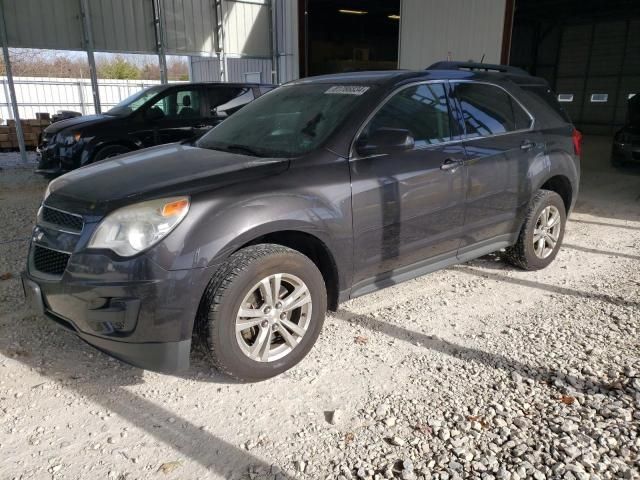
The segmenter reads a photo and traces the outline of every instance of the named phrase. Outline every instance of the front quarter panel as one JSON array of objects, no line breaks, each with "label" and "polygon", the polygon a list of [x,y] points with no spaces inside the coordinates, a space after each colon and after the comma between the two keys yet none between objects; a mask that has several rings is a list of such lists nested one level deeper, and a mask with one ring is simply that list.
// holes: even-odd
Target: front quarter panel
[{"label": "front quarter panel", "polygon": [[316,237],[327,246],[335,261],[341,287],[350,283],[352,265],[352,233],[350,185],[347,160],[323,150],[305,158],[291,160],[291,168],[282,173],[264,178],[250,180],[193,196],[189,213],[183,222],[162,242],[148,253],[163,268],[170,270],[201,268],[219,265],[236,250],[262,236],[282,231],[295,231],[307,233]]}]

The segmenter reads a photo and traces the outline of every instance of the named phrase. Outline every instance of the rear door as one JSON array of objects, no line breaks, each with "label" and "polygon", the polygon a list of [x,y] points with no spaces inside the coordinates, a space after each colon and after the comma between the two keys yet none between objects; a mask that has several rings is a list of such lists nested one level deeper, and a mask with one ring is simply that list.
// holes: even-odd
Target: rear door
[{"label": "rear door", "polygon": [[197,138],[199,130],[207,121],[207,106],[205,92],[201,86],[195,85],[186,85],[178,87],[171,88],[162,94],[142,112],[142,121],[137,124],[139,128],[132,134],[142,142],[145,147]]},{"label": "rear door", "polygon": [[351,171],[355,269],[353,294],[359,294],[389,285],[415,269],[441,258],[454,257],[461,239],[464,206],[463,171],[464,150],[459,140],[448,108],[447,84],[442,82],[430,82],[402,88],[385,101],[363,129],[356,141],[366,141],[366,136],[381,128],[409,130],[415,140],[415,148],[397,153],[364,157],[354,156],[349,163]]},{"label": "rear door", "polygon": [[527,178],[530,160],[541,151],[537,137],[532,130],[533,118],[517,100],[503,88],[495,84],[476,82],[451,82],[453,98],[458,106],[460,123],[465,133],[464,145],[467,155],[465,163],[465,235],[460,246],[459,257],[464,258],[465,252],[498,242],[508,242],[519,229],[523,210],[527,205],[530,195]]}]

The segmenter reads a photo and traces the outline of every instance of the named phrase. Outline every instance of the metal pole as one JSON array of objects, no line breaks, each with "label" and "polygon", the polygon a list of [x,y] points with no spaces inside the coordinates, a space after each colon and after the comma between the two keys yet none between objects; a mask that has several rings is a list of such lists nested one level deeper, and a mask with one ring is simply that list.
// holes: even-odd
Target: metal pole
[{"label": "metal pole", "polygon": [[15,122],[18,142],[22,163],[28,163],[27,155],[23,132],[18,109],[18,105],[14,85],[9,52],[5,21],[3,0],[0,0],[0,15],[1,19],[0,24],[0,40],[2,43],[3,55],[11,101],[13,115]]},{"label": "metal pole", "polygon": [[279,82],[279,49],[278,40],[277,9],[276,0],[270,0],[269,4],[271,16],[271,38],[270,36],[271,43],[272,65],[272,81],[276,86]]},{"label": "metal pole", "polygon": [[215,32],[216,43],[219,66],[220,81],[224,81],[227,80],[227,66],[226,55],[224,51],[224,27],[223,23],[224,19],[222,0],[215,0],[216,31]]},{"label": "metal pole", "polygon": [[154,0],[153,4],[156,46],[156,50],[158,55],[161,81],[162,84],[167,84],[168,82],[166,56],[164,46],[164,31],[163,18],[164,20],[162,5],[162,0]]},{"label": "metal pole", "polygon": [[84,44],[88,59],[90,76],[91,78],[93,101],[96,115],[97,114],[101,113],[101,109],[98,84],[97,74],[94,55],[92,31],[91,26],[89,5],[87,0],[81,0],[80,5],[84,38]]}]

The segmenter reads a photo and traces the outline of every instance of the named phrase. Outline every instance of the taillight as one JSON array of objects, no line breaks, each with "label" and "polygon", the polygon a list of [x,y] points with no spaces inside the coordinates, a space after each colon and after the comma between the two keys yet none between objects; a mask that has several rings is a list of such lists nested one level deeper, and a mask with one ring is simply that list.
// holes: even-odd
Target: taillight
[{"label": "taillight", "polygon": [[574,153],[579,157],[581,157],[582,153],[582,147],[583,137],[582,133],[578,130],[574,129],[572,133],[572,138],[574,149]]}]

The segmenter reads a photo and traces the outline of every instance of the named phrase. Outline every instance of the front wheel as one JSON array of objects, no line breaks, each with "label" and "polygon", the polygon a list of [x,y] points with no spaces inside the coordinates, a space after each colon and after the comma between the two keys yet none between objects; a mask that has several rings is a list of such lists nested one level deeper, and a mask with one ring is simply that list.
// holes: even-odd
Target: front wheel
[{"label": "front wheel", "polygon": [[537,270],[547,267],[555,258],[563,241],[566,219],[566,212],[563,200],[556,192],[545,190],[539,190],[533,198],[530,204],[525,221],[516,244],[506,249],[506,259],[511,263],[525,270]]},{"label": "front wheel", "polygon": [[310,351],[322,328],[327,306],[326,290],[322,274],[311,260],[297,251],[279,245],[263,244],[245,248],[232,255],[213,277],[205,294],[201,313],[204,323],[204,334],[211,357],[218,370],[239,380],[246,381],[262,380],[279,374],[293,367]]},{"label": "front wheel", "polygon": [[131,151],[130,149],[123,145],[119,145],[108,145],[101,148],[95,155],[92,162],[97,162],[103,160],[127,153]]}]

